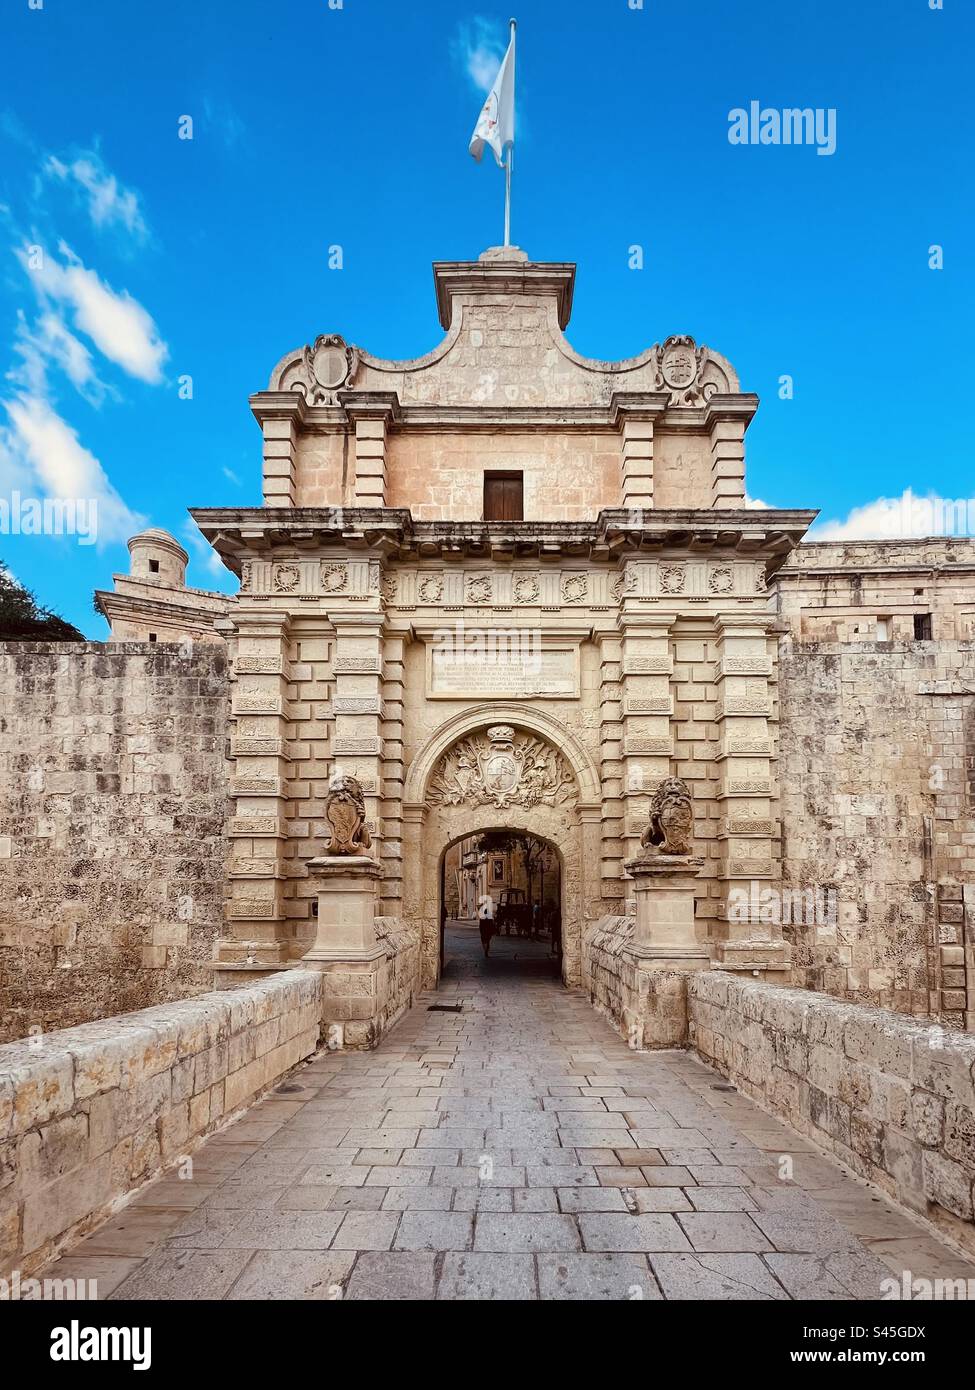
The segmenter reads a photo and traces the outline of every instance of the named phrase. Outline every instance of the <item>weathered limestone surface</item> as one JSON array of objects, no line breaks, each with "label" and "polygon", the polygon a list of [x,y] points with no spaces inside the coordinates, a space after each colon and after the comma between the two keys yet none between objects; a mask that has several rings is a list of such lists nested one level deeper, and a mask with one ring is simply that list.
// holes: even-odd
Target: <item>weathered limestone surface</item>
[{"label": "weathered limestone surface", "polygon": [[779,659],[779,753],[783,825],[782,889],[819,889],[835,893],[832,920],[810,920],[803,902],[782,927],[794,954],[794,983],[972,1030],[975,1015],[975,641],[944,638],[939,641],[783,643]]},{"label": "weathered limestone surface", "polygon": [[686,971],[645,968],[634,949],[635,917],[606,916],[592,926],[586,935],[584,944],[586,971],[590,1000],[597,1011],[608,1019],[634,1050],[682,1047],[687,1043],[687,1022]]},{"label": "weathered limestone surface", "polygon": [[253,985],[165,1005],[49,1034],[39,1047],[29,1040],[0,1047],[0,1278],[14,1267],[29,1275],[62,1246],[80,1237],[132,1190],[188,1156],[199,1140],[251,1105],[261,1093],[318,1048],[322,977],[311,972],[290,970]]},{"label": "weathered limestone surface", "polygon": [[895,1013],[837,1001],[807,991],[772,987],[719,972],[698,972],[687,977],[691,1046],[746,1094],[829,1151],[902,1204],[925,1217],[969,1250],[975,1251],[973,1188],[975,1184],[975,1038],[937,1026],[925,1026]]},{"label": "weathered limestone surface", "polygon": [[966,517],[937,516],[923,499],[914,499],[914,504],[925,512],[932,533],[925,538],[838,542],[807,542],[797,548],[770,582],[777,612],[788,624],[795,641],[849,642],[879,640],[910,641],[915,638],[915,616],[929,616],[932,641],[975,638],[975,540],[961,533],[969,529]]},{"label": "weathered limestone surface", "polygon": [[229,696],[226,653],[215,643],[194,646],[0,643],[0,1033],[0,1040],[67,1026],[211,988],[210,958],[223,921],[229,774],[225,751]]}]

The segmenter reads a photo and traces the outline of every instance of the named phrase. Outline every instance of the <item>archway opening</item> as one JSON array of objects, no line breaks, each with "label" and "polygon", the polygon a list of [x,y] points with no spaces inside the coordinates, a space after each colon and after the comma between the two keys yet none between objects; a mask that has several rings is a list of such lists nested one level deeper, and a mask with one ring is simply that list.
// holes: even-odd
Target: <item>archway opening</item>
[{"label": "archway opening", "polygon": [[448,981],[475,976],[495,978],[563,978],[563,929],[562,862],[558,849],[550,841],[521,828],[501,827],[477,830],[448,844],[441,858],[440,889],[440,976]]}]

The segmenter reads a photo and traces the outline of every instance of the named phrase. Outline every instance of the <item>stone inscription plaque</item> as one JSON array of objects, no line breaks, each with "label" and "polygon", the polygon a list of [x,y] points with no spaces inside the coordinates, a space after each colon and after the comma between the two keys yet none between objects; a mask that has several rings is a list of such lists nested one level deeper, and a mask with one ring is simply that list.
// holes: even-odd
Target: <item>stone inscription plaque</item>
[{"label": "stone inscription plaque", "polygon": [[507,646],[499,642],[482,650],[458,648],[447,649],[434,643],[427,647],[427,697],[435,699],[539,698],[548,699],[570,699],[579,697],[578,650],[575,646],[541,647],[514,643]]}]

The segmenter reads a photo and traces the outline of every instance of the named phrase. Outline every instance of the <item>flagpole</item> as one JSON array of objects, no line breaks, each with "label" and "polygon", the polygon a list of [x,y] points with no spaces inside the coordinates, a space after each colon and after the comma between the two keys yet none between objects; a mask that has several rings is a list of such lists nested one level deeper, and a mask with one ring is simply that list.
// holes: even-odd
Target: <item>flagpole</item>
[{"label": "flagpole", "polygon": [[[505,185],[505,219],[504,246],[508,248],[511,244],[510,239],[510,218],[513,148],[513,143],[508,145],[508,151],[505,169],[506,174]],[[510,33],[509,44],[514,43],[517,24],[513,17],[510,21]]]},{"label": "flagpole", "polygon": [[505,247],[510,247],[510,213],[513,146],[509,144],[506,165],[505,221],[504,242]]}]

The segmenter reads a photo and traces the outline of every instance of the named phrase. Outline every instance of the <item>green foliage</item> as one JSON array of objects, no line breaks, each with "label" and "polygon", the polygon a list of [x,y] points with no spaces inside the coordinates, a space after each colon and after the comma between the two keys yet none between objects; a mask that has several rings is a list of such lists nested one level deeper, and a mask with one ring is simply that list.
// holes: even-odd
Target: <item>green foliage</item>
[{"label": "green foliage", "polygon": [[20,584],[0,560],[0,640],[69,641],[86,641],[84,634],[53,612],[40,606],[34,596]]}]

